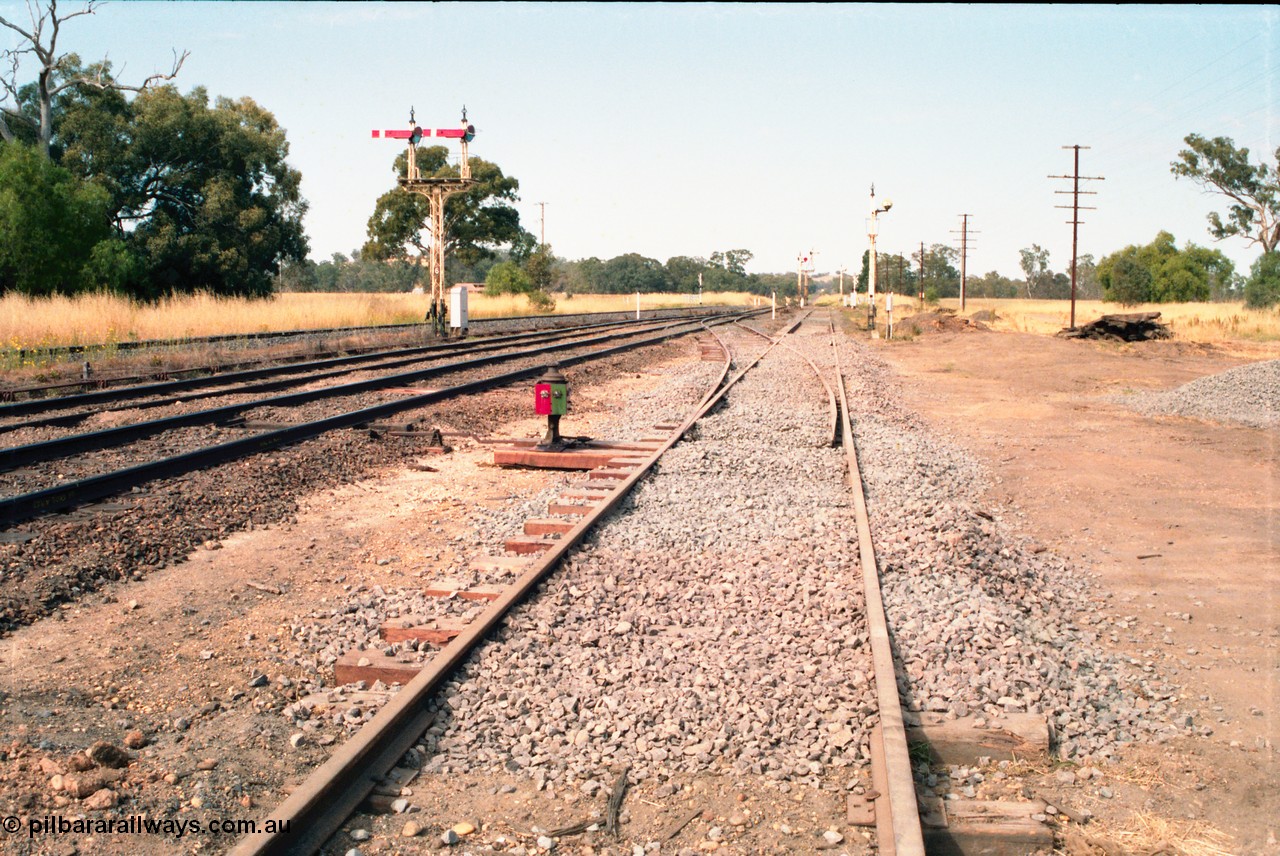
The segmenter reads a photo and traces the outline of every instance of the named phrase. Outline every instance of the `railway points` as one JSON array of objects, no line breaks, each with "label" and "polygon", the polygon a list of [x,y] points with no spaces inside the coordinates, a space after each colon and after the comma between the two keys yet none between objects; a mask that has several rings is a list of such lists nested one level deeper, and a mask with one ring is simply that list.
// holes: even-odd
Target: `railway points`
[{"label": "railway points", "polygon": [[[417,852],[452,846],[501,852],[947,852],[1044,853],[1088,815],[1021,784],[1019,765],[1068,761],[1073,776],[1106,780],[1108,759],[1132,741],[1161,742],[1187,733],[1177,684],[1109,653],[1075,619],[1089,583],[1059,558],[1033,549],[973,492],[982,471],[883,392],[894,384],[881,361],[839,327],[849,319],[807,311],[685,327],[640,349],[564,361],[570,407],[562,414],[533,412],[544,360],[481,395],[419,402],[404,417],[442,428],[455,450],[415,467],[424,447],[411,430],[328,434],[134,491],[117,502],[22,524],[33,538],[6,540],[6,582],[39,582],[42,599],[8,596],[4,607],[17,674],[33,676],[27,650],[84,639],[50,666],[52,676],[98,663],[101,709],[71,714],[72,732],[38,718],[36,697],[6,686],[12,713],[46,734],[48,748],[18,752],[26,770],[60,769],[58,799],[83,800],[66,787],[80,734],[129,745],[123,773],[94,792],[114,810],[229,812],[307,832],[214,835],[200,844],[217,852],[343,852],[368,845]],[[616,438],[620,446],[578,471],[493,467],[493,437],[540,437],[548,415],[565,415],[567,432]],[[60,578],[37,571],[55,551],[72,558]],[[107,563],[74,551],[108,534]],[[248,421],[268,426],[298,408],[275,408]],[[156,658],[152,631],[172,639],[172,653]],[[51,605],[66,629],[48,631]],[[157,671],[175,663],[182,682]],[[140,668],[128,678],[121,655]]]}]

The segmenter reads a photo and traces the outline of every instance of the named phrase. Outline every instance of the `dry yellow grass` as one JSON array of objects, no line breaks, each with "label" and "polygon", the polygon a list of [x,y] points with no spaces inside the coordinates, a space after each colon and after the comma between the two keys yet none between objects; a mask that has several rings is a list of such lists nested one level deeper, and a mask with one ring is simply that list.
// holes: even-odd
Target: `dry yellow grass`
[{"label": "dry yellow grass", "polygon": [[[1186,341],[1209,343],[1237,341],[1268,342],[1280,341],[1280,309],[1259,310],[1247,309],[1240,302],[1222,303],[1145,304],[1129,308],[1099,301],[1076,301],[1076,325],[1086,324],[1106,314],[1141,312],[1161,312],[1161,321],[1168,324],[1176,338]],[[1070,301],[973,299],[966,301],[966,315],[983,310],[993,310],[998,318],[992,325],[995,329],[1051,335],[1069,324]],[[958,310],[958,300],[943,300],[941,306]]]},{"label": "dry yellow grass", "polygon": [[1204,822],[1165,819],[1139,812],[1116,827],[1096,819],[1086,830],[1072,829],[1065,836],[1065,846],[1059,851],[1074,856],[1114,856],[1134,854],[1145,856],[1233,856],[1232,842],[1230,837]]},{"label": "dry yellow grass", "polygon": [[[238,333],[410,323],[422,320],[427,308],[426,297],[411,294],[285,293],[266,300],[249,300],[198,295],[170,298],[154,304],[134,303],[116,296],[102,294],[34,299],[12,294],[0,298],[0,349],[13,350],[72,345],[111,344],[127,341],[197,337]],[[470,295],[469,315],[476,318],[539,314],[525,297]],[[578,313],[635,309],[634,295],[580,295],[570,298],[558,295],[556,313]],[[642,309],[691,305],[697,300],[687,295],[651,294],[641,296]],[[750,304],[750,295],[708,294],[703,298],[707,304]]]}]

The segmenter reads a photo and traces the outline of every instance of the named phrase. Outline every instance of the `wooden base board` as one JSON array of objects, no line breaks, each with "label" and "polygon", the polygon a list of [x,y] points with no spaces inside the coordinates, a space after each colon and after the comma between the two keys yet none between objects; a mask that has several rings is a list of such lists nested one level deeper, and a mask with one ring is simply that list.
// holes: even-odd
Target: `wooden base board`
[{"label": "wooden base board", "polygon": [[571,516],[580,517],[584,516],[593,508],[593,504],[564,503],[562,502],[553,502],[548,504],[547,512],[552,515]]},{"label": "wooden base board", "polygon": [[976,716],[947,720],[940,713],[919,713],[920,725],[906,727],[908,743],[928,743],[933,762],[968,766],[976,764],[980,757],[988,757],[994,760],[1039,759],[1048,757],[1049,747],[1048,723],[1043,715],[1015,713],[988,720],[985,726],[980,728],[975,725]]},{"label": "wooden base board", "polygon": [[362,681],[370,685],[377,681],[381,681],[385,684],[408,684],[421,671],[422,665],[415,663],[402,663],[377,651],[349,651],[341,656],[335,664],[335,682],[340,685]]},{"label": "wooden base board", "polygon": [[1023,802],[970,800],[936,800],[944,815],[944,826],[925,825],[923,830],[927,854],[931,856],[1024,856],[1031,853],[1052,851],[1054,844],[1052,830],[1043,823],[1032,819],[1031,814],[1043,812],[1045,805],[1042,801]]},{"label": "wooden base board", "polygon": [[466,623],[458,620],[440,619],[428,616],[405,616],[388,621],[379,628],[380,637],[390,643],[413,640],[443,647],[466,628]]},{"label": "wooden base board", "polygon": [[618,453],[612,450],[554,452],[512,448],[510,449],[495,449],[493,453],[493,463],[498,466],[517,466],[535,468],[573,470],[591,470],[607,465]]},{"label": "wooden base board", "polygon": [[556,543],[552,540],[545,539],[539,536],[516,536],[506,540],[504,548],[507,552],[522,555],[529,555],[541,553],[552,548]]},{"label": "wooden base board", "polygon": [[468,586],[460,581],[451,579],[438,579],[427,584],[423,589],[423,593],[430,597],[458,597],[462,599],[490,601],[495,600],[507,589],[503,586],[482,584],[480,585]]},{"label": "wooden base board", "polygon": [[475,559],[471,563],[471,568],[476,571],[502,573],[518,573],[529,567],[530,559],[524,556],[487,556]]},{"label": "wooden base board", "polygon": [[573,521],[550,518],[534,518],[525,521],[523,528],[525,534],[530,536],[555,535],[561,535],[571,530],[577,524]]}]

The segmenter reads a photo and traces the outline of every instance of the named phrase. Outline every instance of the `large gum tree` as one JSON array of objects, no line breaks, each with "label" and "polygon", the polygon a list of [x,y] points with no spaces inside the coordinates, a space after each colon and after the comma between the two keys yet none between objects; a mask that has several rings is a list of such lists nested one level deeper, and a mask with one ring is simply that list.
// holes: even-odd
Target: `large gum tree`
[{"label": "large gum tree", "polygon": [[[33,142],[45,157],[49,158],[55,134],[55,112],[58,99],[68,93],[85,89],[140,92],[155,83],[175,79],[189,53],[185,51],[179,56],[176,52],[170,72],[150,75],[137,85],[128,85],[112,78],[105,62],[86,70],[81,68],[79,58],[73,53],[58,54],[58,43],[63,24],[74,19],[94,14],[101,4],[89,1],[73,11],[62,13],[56,0],[48,0],[47,4],[29,4],[29,22],[17,23],[0,15],[0,25],[18,36],[18,46],[0,50],[0,138],[7,142],[24,141]],[[23,83],[19,76],[32,70],[36,74],[33,82]]]},{"label": "large gum tree", "polygon": [[1230,138],[1219,137],[1208,139],[1196,133],[1184,138],[1188,148],[1179,153],[1179,159],[1171,163],[1171,170],[1176,177],[1187,177],[1206,191],[1225,196],[1230,202],[1225,220],[1219,212],[1209,213],[1210,233],[1217,240],[1237,235],[1262,247],[1265,253],[1274,253],[1280,245],[1280,147],[1275,151],[1276,165],[1250,163],[1248,148],[1237,147]]}]

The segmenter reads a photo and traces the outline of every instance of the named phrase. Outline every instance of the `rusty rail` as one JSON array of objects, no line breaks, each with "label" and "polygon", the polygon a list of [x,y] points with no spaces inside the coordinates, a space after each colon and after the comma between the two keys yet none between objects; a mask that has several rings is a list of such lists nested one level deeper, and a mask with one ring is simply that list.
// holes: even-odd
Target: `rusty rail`
[{"label": "rusty rail", "polygon": [[887,785],[875,801],[877,833],[881,853],[887,856],[924,856],[925,851],[890,640],[880,587],[878,569],[848,405],[846,391],[833,326],[832,339],[842,416],[841,426],[848,470],[847,474],[855,506],[868,628],[871,645],[880,722],[877,734],[881,745],[872,747],[873,775]]},{"label": "rusty rail", "polygon": [[[261,832],[245,837],[230,851],[231,856],[261,856],[265,854],[310,854],[316,852],[342,825],[401,756],[419,739],[431,719],[426,706],[433,692],[503,618],[510,609],[523,600],[597,522],[617,506],[668,449],[680,440],[696,421],[715,407],[730,389],[777,344],[775,340],[726,383],[732,362],[727,345],[712,333],[726,354],[723,372],[684,422],[640,465],[601,502],[527,569],[516,582],[458,635],[380,710],[370,721],[257,826],[265,830],[267,818],[291,832]],[[800,325],[798,320],[786,332]]]}]

